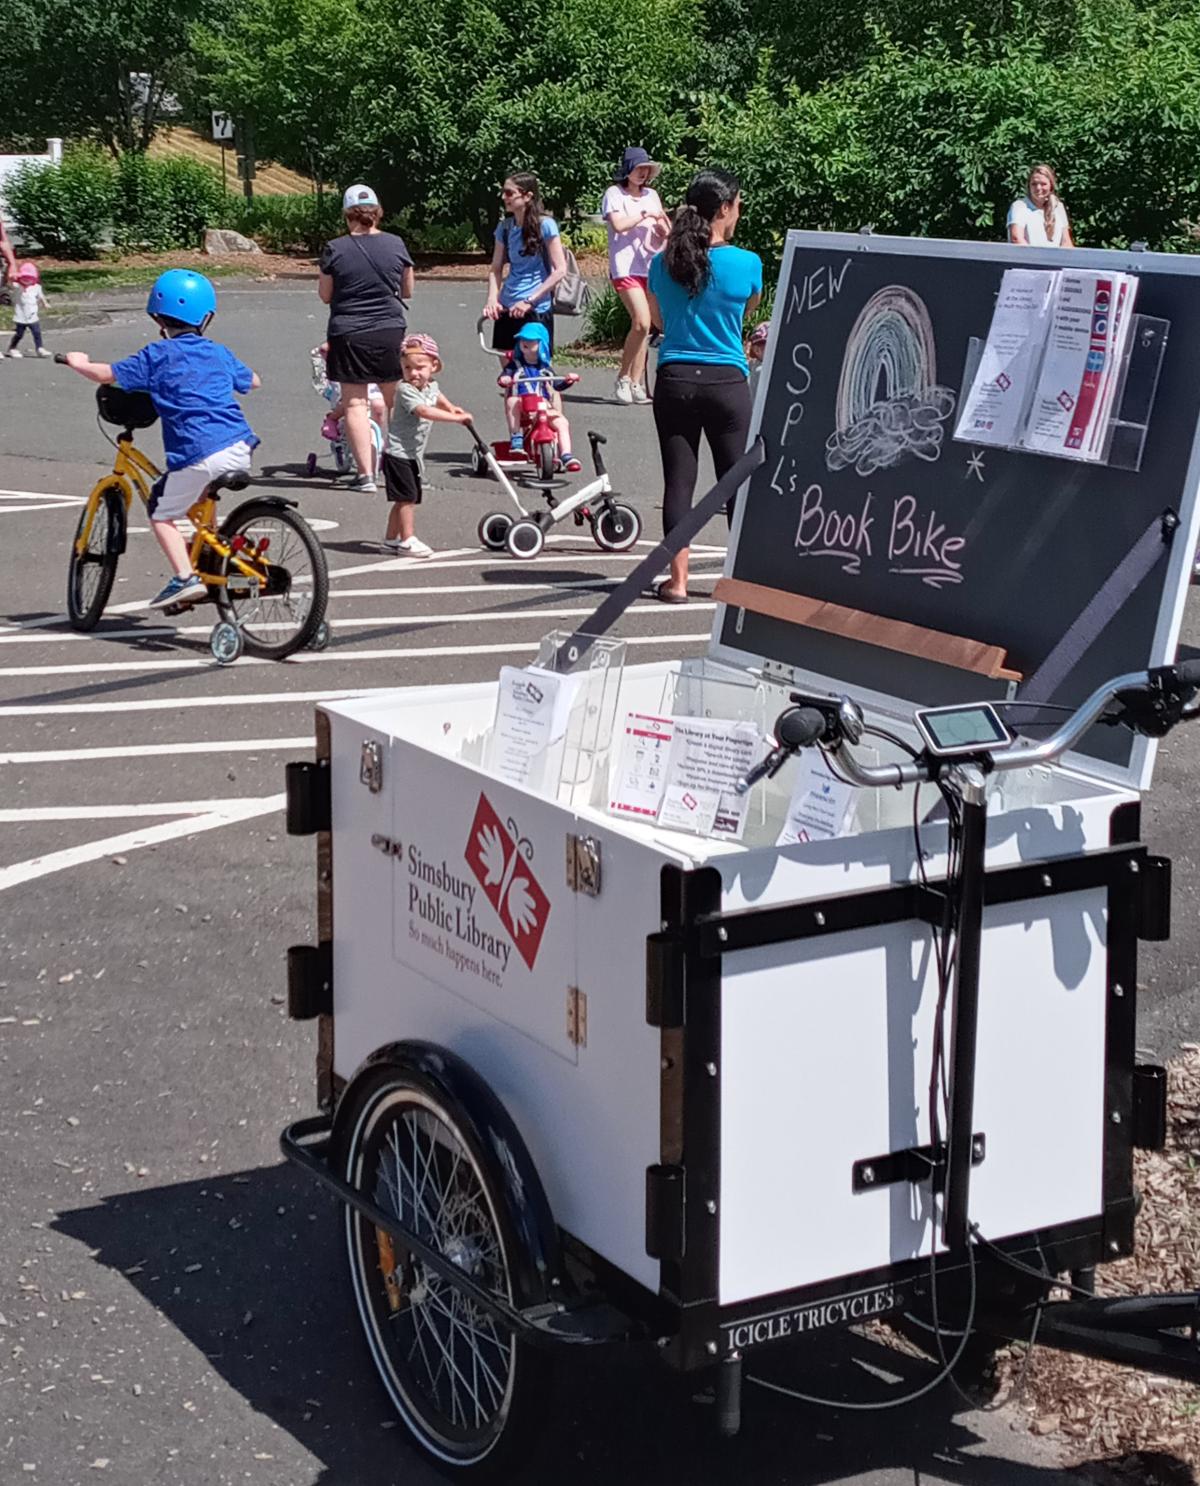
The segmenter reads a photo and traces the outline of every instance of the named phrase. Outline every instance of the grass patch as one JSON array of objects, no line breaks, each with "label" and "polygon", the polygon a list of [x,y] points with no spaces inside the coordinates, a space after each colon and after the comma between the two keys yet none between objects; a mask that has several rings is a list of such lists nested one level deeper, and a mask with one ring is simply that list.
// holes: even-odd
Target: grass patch
[{"label": "grass patch", "polygon": [[[55,294],[92,292],[125,287],[151,285],[165,269],[162,265],[145,265],[123,266],[115,264],[98,266],[47,267],[41,270],[42,284],[48,296]],[[254,260],[249,258],[245,268],[222,265],[206,266],[203,272],[210,278],[226,277],[254,268]]]}]

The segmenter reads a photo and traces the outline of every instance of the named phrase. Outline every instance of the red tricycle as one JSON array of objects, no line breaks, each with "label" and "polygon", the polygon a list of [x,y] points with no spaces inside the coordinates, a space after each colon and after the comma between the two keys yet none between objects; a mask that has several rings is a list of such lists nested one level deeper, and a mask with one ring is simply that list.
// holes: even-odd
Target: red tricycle
[{"label": "red tricycle", "polygon": [[[557,483],[556,476],[562,469],[575,474],[581,466],[575,458],[564,464],[564,452],[561,448],[557,420],[562,416],[555,408],[553,398],[556,383],[569,386],[581,380],[575,372],[557,379],[548,368],[531,365],[522,369],[519,379],[502,375],[499,383],[506,398],[511,395],[514,381],[519,382],[520,426],[523,447],[514,450],[509,438],[491,442],[491,451],[501,468],[522,478],[536,478],[539,483]],[[505,360],[513,353],[491,349],[484,337],[485,319],[481,318],[476,324],[481,346],[486,354]],[[488,464],[477,447],[471,453],[472,472],[477,475],[489,474]]]}]

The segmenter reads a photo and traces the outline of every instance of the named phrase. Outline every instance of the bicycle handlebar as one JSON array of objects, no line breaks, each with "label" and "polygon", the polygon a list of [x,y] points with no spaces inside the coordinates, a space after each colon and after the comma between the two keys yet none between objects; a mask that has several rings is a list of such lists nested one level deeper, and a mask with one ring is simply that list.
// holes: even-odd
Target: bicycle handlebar
[{"label": "bicycle handlebar", "polygon": [[[1179,722],[1200,716],[1200,658],[1165,666],[1127,673],[1102,684],[1047,738],[1039,742],[1020,738],[1004,748],[983,750],[960,760],[934,757],[925,752],[910,760],[866,766],[844,745],[858,742],[855,730],[861,735],[861,713],[847,698],[811,699],[793,695],[793,701],[816,702],[815,706],[791,707],[781,714],[776,726],[777,747],[736,785],[741,794],[763,777],[772,777],[793,752],[816,743],[836,757],[839,769],[851,783],[861,787],[892,787],[931,782],[943,777],[958,763],[976,762],[989,771],[1028,767],[1051,762],[1069,750],[1097,722],[1121,724],[1146,736],[1163,736]],[[821,721],[821,729],[810,737],[813,714]],[[1105,718],[1105,712],[1115,700],[1121,709]],[[856,714],[860,720],[857,730],[850,723]]]},{"label": "bicycle handlebar", "polygon": [[54,354],[53,358],[56,364],[69,365],[66,353],[59,352]]}]

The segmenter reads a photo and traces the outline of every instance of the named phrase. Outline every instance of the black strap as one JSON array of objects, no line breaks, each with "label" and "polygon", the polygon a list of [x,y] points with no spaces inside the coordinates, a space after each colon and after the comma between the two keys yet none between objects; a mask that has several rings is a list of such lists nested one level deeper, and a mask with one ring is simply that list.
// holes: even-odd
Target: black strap
[{"label": "black strap", "polygon": [[366,234],[349,234],[350,240],[355,243],[378,280],[382,283],[389,293],[395,296],[406,311],[410,308],[408,302],[404,298],[399,287],[386,276],[365,246],[360,238]]},{"label": "black strap", "polygon": [[[1168,551],[1173,534],[1179,524],[1174,512],[1168,511],[1153,520],[1025,684],[1018,691],[1017,701],[1040,703],[1050,700],[1103,631]],[[1005,716],[1016,724],[1032,719],[1032,711],[1027,718],[1020,708],[1013,707]]]},{"label": "black strap", "polygon": [[648,587],[652,578],[695,537],[705,524],[728,504],[743,484],[765,460],[766,448],[760,436],[706,494],[602,602],[594,612],[560,648],[555,657],[555,669],[569,670],[586,654],[594,642],[610,629],[634,600]]}]

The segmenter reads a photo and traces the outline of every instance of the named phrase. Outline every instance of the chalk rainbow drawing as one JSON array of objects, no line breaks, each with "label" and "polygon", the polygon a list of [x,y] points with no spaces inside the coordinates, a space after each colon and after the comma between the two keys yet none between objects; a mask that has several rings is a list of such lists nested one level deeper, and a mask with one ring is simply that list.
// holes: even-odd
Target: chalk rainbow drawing
[{"label": "chalk rainbow drawing", "polygon": [[863,478],[895,465],[910,455],[931,462],[940,457],[945,423],[955,407],[956,393],[936,381],[936,354],[931,319],[923,299],[905,286],[891,285],[876,292],[861,310],[846,344],[836,399],[836,429],[826,442],[826,463],[831,472],[851,467]]}]

